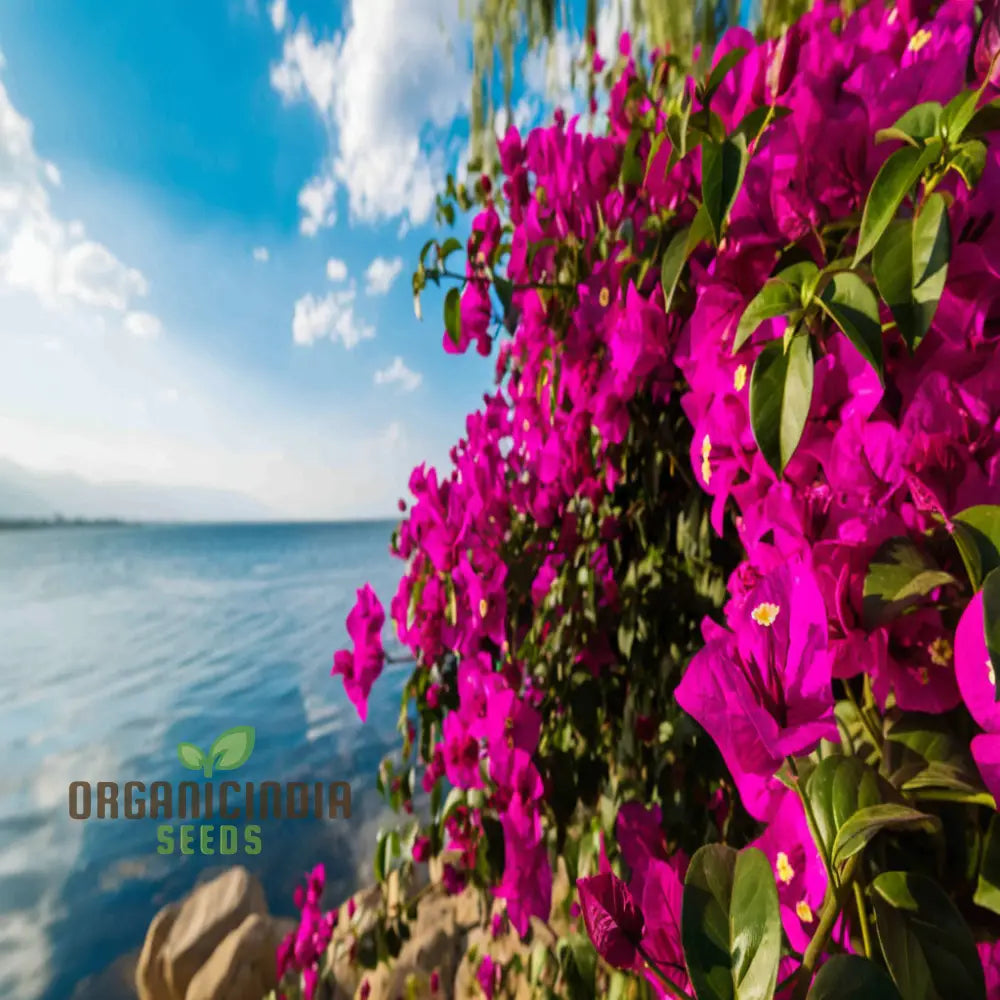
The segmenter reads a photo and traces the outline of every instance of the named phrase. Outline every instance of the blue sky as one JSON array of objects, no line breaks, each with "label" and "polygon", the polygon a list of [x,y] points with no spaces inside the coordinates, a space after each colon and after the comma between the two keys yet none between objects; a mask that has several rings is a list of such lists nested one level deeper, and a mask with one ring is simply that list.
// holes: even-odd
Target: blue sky
[{"label": "blue sky", "polygon": [[[443,354],[438,303],[430,296],[422,324],[413,315],[409,278],[420,246],[433,231],[432,202],[438,183],[463,160],[469,78],[468,28],[448,0],[349,0],[345,2],[224,0],[195,7],[170,0],[39,4],[26,0],[5,0],[0,9],[0,364],[0,456],[32,469],[73,473],[91,480],[236,491],[279,518],[329,518],[390,515],[418,461],[441,465],[492,378],[492,361]],[[535,59],[519,84],[520,118],[537,116],[545,88],[543,63]]]}]

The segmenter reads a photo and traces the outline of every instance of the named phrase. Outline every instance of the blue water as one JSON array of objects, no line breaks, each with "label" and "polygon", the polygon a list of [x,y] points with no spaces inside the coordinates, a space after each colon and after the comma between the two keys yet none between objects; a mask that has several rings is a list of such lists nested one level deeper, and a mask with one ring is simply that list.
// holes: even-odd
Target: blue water
[{"label": "blue water", "polygon": [[[373,785],[378,761],[396,742],[394,729],[406,667],[387,671],[373,693],[368,724],[363,726],[330,670],[333,651],[347,643],[344,621],[357,587],[370,580],[387,607],[403,566],[387,554],[392,525],[383,523],[321,525],[155,526],[0,532],[0,996],[12,1000],[68,1000],[79,983],[140,944],[155,912],[218,868],[238,861],[260,876],[273,913],[292,914],[291,894],[302,872],[320,859],[326,863],[333,904],[370,878],[370,858],[381,807]],[[233,858],[157,854],[155,820],[71,820],[67,806],[70,781],[198,780],[177,761],[176,745],[185,740],[207,749],[216,735],[237,724],[256,727],[256,747],[250,760],[232,776],[244,781],[351,781],[352,818],[335,820],[287,819],[262,823],[260,855]]]}]

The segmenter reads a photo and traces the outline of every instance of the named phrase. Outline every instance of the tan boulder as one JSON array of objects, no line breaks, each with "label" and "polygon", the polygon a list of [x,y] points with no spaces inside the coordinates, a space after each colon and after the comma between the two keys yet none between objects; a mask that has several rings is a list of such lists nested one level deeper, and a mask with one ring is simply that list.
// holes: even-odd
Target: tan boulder
[{"label": "tan boulder", "polygon": [[135,984],[140,1000],[173,1000],[166,980],[162,957],[163,946],[181,908],[180,903],[171,903],[161,909],[150,924],[138,961],[135,974]]},{"label": "tan boulder", "polygon": [[251,913],[236,929],[227,935],[193,976],[187,988],[184,1000],[259,1000],[277,985],[276,965],[277,929],[273,921],[256,913]]},{"label": "tan boulder", "polygon": [[206,964],[218,946],[253,913],[265,918],[268,913],[261,884],[247,869],[238,866],[228,870],[214,879],[197,887],[183,902],[160,952],[164,976],[171,1000],[185,1000],[188,987],[198,971]]}]

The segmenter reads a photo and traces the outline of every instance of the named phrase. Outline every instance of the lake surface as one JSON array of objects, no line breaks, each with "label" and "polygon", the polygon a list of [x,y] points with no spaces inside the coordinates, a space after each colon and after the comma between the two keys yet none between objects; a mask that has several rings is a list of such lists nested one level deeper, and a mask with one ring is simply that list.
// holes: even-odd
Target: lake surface
[{"label": "lake surface", "polygon": [[[392,523],[323,525],[195,525],[50,529],[0,532],[0,996],[8,1000],[68,1000],[80,983],[139,945],[155,912],[225,865],[243,863],[261,878],[272,913],[293,915],[292,892],[303,872],[318,861],[326,862],[331,905],[370,879],[370,859],[381,808],[374,786],[378,760],[397,743],[395,724],[408,667],[389,668],[373,691],[368,724],[363,726],[330,670],[334,650],[348,644],[344,622],[359,586],[370,580],[387,609],[404,565],[388,555]],[[68,787],[72,781],[198,781],[178,760],[177,745],[184,740],[207,750],[218,733],[239,724],[256,728],[256,744],[248,763],[228,775],[218,771],[212,780],[352,782],[352,818],[335,820],[281,819],[261,822],[261,852],[255,856],[158,855],[156,820],[72,820],[68,808]]]}]

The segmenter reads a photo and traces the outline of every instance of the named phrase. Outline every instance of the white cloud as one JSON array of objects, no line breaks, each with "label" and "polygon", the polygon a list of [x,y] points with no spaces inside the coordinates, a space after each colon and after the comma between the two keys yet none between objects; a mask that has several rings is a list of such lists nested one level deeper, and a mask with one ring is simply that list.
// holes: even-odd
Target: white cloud
[{"label": "white cloud", "polygon": [[330,258],[327,263],[326,270],[327,276],[330,281],[336,282],[340,282],[346,279],[348,273],[346,264],[343,260],[335,258]]},{"label": "white cloud", "polygon": [[[521,74],[527,91],[547,104],[561,107],[568,116],[583,110],[584,101],[581,89],[573,86],[574,62],[578,60],[581,52],[581,39],[564,29],[557,31],[551,43],[546,43],[526,56],[521,66]],[[519,111],[515,107],[515,120]]]},{"label": "white cloud", "polygon": [[123,323],[126,332],[139,339],[149,340],[156,339],[162,332],[162,323],[157,317],[147,312],[135,311],[126,314]]},{"label": "white cloud", "polygon": [[254,260],[258,262],[264,263],[269,260],[269,249],[265,246],[260,246],[253,249],[252,254]]},{"label": "white cloud", "polygon": [[401,256],[391,259],[376,257],[371,263],[365,272],[366,284],[366,293],[371,296],[380,295],[387,293],[402,269],[403,263]]},{"label": "white cloud", "polygon": [[304,22],[285,39],[282,60],[271,69],[271,83],[287,101],[308,100],[327,126],[330,138],[329,165],[322,176],[346,188],[352,218],[371,223],[406,215],[416,225],[430,218],[436,194],[442,184],[446,166],[440,143],[454,119],[467,111],[470,82],[469,27],[454,4],[441,4],[439,0],[352,0],[343,31],[330,40],[318,39]]},{"label": "white cloud", "polygon": [[299,193],[298,203],[304,214],[300,222],[300,231],[307,236],[315,236],[320,229],[333,225],[336,220],[334,201],[337,186],[331,177],[317,176],[308,182]]},{"label": "white cloud", "polygon": [[269,9],[270,18],[275,31],[280,33],[284,30],[287,20],[288,13],[287,6],[287,0],[274,0]]},{"label": "white cloud", "polygon": [[0,83],[0,290],[31,294],[48,307],[65,309],[79,305],[98,311],[124,312],[132,307],[132,300],[148,294],[148,283],[140,271],[123,263],[105,245],[88,238],[80,221],[64,222],[53,213],[48,189],[62,182],[57,166],[42,159],[34,149],[32,124],[13,107],[6,88]]},{"label": "white cloud", "polygon": [[294,308],[292,327],[293,339],[296,344],[308,346],[324,338],[340,342],[350,350],[363,340],[375,338],[375,331],[357,318],[354,311],[356,290],[352,287],[344,290],[331,292],[321,299],[309,293],[297,301]]},{"label": "white cloud", "polygon": [[413,391],[422,383],[422,375],[409,369],[405,364],[400,356],[396,356],[388,367],[374,372],[374,384],[386,384],[399,383],[405,392]]}]

